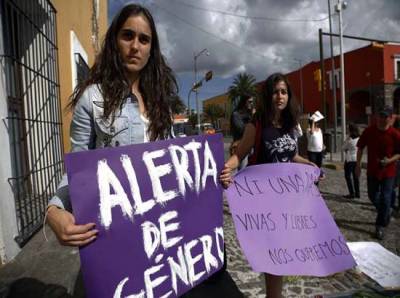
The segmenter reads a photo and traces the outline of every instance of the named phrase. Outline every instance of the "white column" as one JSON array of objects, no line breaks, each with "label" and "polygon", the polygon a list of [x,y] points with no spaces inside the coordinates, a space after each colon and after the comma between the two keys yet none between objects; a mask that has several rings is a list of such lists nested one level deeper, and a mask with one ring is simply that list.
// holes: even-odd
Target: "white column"
[{"label": "white column", "polygon": [[[8,125],[6,117],[8,116],[7,97],[5,75],[5,58],[0,58],[0,146],[1,150],[0,159],[0,187],[1,191],[0,208],[0,263],[5,263],[11,260],[19,253],[20,249],[14,239],[18,235],[16,213],[14,197],[11,187],[7,179],[12,177],[11,164],[10,144],[8,131],[6,125]],[[0,55],[4,55],[4,48],[2,24],[2,16],[0,10]]]}]

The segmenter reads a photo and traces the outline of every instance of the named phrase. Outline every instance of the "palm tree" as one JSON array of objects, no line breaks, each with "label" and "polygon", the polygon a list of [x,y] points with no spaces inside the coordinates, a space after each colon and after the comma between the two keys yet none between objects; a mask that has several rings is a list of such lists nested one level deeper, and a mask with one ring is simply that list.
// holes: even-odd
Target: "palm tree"
[{"label": "palm tree", "polygon": [[171,109],[174,114],[179,114],[184,112],[186,108],[186,106],[183,102],[179,95],[174,95],[176,96],[171,96],[169,99]]},{"label": "palm tree", "polygon": [[203,111],[205,115],[212,123],[214,127],[216,127],[216,123],[218,119],[224,117],[225,113],[224,109],[220,106],[216,104],[209,104],[204,107],[204,111]]},{"label": "palm tree", "polygon": [[250,95],[254,96],[256,93],[256,88],[255,84],[256,80],[254,76],[250,74],[246,73],[239,73],[235,78],[232,85],[228,88],[228,94],[230,101],[232,107],[234,108],[237,104],[241,96],[246,95]]}]

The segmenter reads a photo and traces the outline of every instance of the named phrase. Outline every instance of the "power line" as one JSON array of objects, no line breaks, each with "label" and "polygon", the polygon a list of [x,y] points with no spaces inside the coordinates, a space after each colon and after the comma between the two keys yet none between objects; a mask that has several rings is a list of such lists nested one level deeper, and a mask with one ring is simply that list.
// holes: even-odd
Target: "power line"
[{"label": "power line", "polygon": [[193,5],[192,4],[177,0],[173,0],[179,3],[190,8],[208,12],[212,12],[224,15],[241,18],[248,19],[264,21],[279,22],[319,22],[327,20],[329,16],[326,17],[321,19],[281,19],[277,18],[269,17],[251,16],[238,14],[231,12],[225,11],[206,8]]},{"label": "power line", "polygon": [[[153,2],[149,4],[157,7],[167,13],[175,17],[175,18],[199,31],[203,32],[203,33],[211,36],[218,40],[226,43],[235,48],[239,50],[248,52],[249,53],[268,60],[272,60],[271,57],[266,56],[259,53],[255,51],[253,51],[247,48],[244,48],[230,41],[220,37],[219,36],[208,31],[200,27],[195,25],[183,18],[163,7]],[[116,0],[122,4],[124,4],[122,0]]]},{"label": "power line", "polygon": [[240,51],[245,51],[263,58],[269,59],[271,58],[266,56],[250,50],[248,49],[243,48],[232,42],[228,40],[222,38],[216,35],[197,26],[191,23],[179,16],[171,12],[158,4],[152,3],[152,5],[156,6],[167,13],[173,16],[177,19],[186,24],[206,34],[211,36],[236,48],[242,50]]}]

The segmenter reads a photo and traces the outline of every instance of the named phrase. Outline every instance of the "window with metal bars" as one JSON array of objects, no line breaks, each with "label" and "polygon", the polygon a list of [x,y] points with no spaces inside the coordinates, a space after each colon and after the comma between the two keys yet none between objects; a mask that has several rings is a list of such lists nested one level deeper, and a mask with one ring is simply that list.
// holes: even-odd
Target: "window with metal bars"
[{"label": "window with metal bars", "polygon": [[75,53],[74,56],[75,56],[75,60],[77,73],[77,82],[78,84],[82,82],[88,78],[89,72],[89,67],[86,63],[82,56],[78,53]]},{"label": "window with metal bars", "polygon": [[48,198],[53,195],[61,178],[63,171],[62,125],[61,121],[58,70],[56,36],[56,12],[49,0],[2,0],[0,6],[2,18],[4,47],[4,53],[0,53],[5,72],[8,111],[7,126],[10,140],[11,152],[12,176],[8,179],[14,194],[19,235],[15,239],[19,245],[23,246],[36,231],[41,227]]}]

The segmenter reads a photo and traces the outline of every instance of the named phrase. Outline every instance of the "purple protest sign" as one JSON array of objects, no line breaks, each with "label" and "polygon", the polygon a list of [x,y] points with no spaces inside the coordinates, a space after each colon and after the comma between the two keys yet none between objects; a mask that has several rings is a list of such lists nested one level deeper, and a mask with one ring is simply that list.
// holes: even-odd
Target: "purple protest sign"
[{"label": "purple protest sign", "polygon": [[253,270],[257,272],[264,272],[279,275],[301,275],[324,276],[351,268],[356,265],[344,238],[335,223],[314,182],[319,176],[319,169],[311,166],[293,163],[277,163],[253,166],[246,168],[235,176],[234,182],[227,191],[227,196],[231,212],[234,220],[236,231],[240,244],[247,259]]},{"label": "purple protest sign", "polygon": [[219,269],[223,263],[223,241],[222,192],[219,182],[219,174],[223,166],[223,149],[222,135],[189,137],[157,142],[113,148],[108,148],[68,154],[65,159],[69,183],[69,190],[77,224],[95,222],[99,233],[95,241],[80,250],[81,262],[87,297],[177,297],[204,280]]}]

